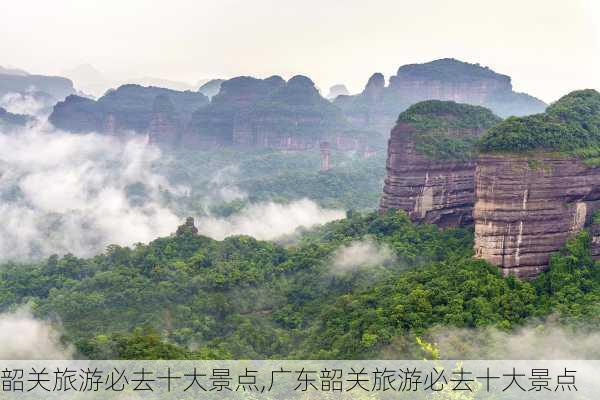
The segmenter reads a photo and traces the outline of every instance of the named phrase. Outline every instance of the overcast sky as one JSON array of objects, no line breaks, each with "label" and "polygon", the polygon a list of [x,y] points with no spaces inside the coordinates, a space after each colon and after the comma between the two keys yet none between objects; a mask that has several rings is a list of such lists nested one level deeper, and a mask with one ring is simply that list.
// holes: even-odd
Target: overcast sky
[{"label": "overcast sky", "polygon": [[56,74],[81,64],[90,64],[110,78],[121,80],[146,76],[191,82],[206,78],[250,75],[260,77],[279,74],[287,78],[295,74],[309,75],[325,93],[332,84],[344,82],[352,92],[360,90],[373,72],[379,71],[389,77],[400,65],[446,57],[452,57],[489,66],[496,71],[512,76],[514,87],[550,102],[574,89],[589,87],[600,88],[600,0],[393,0],[387,1],[367,0],[214,0],[155,0],[0,0],[0,65],[23,68],[31,72]]}]

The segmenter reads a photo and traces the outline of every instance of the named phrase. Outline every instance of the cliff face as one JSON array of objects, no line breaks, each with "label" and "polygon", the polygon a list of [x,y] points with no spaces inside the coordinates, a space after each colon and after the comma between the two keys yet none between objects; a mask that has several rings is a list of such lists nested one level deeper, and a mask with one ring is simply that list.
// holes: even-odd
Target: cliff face
[{"label": "cliff face", "polygon": [[247,122],[251,127],[254,144],[260,147],[266,147],[288,149],[303,149],[316,147],[321,140],[327,140],[341,134],[345,127],[345,122],[340,110],[320,95],[313,82],[309,78],[302,76],[294,76],[286,84],[274,92],[266,99],[256,104],[246,116]]},{"label": "cliff face", "polygon": [[531,96],[513,91],[510,77],[495,72],[488,68],[451,59],[441,59],[426,63],[401,66],[395,76],[390,77],[389,85],[385,87],[385,80],[382,74],[374,74],[369,80],[363,92],[355,96],[339,96],[334,103],[339,106],[357,129],[371,130],[383,134],[387,134],[398,114],[417,102],[433,99],[452,101],[487,107],[499,116],[522,115],[542,112],[546,106],[542,101]]},{"label": "cliff face", "polygon": [[500,92],[512,92],[512,87],[510,77],[496,73],[488,68],[482,67],[476,64],[465,63],[452,59],[444,59],[422,64],[413,64],[402,66],[398,69],[397,75],[390,78],[389,92],[395,92],[406,101],[412,103],[428,99],[450,100],[458,102],[479,105],[486,105],[488,100]]},{"label": "cliff face", "polygon": [[219,94],[213,98],[210,105],[201,109],[194,113],[188,138],[205,147],[231,145],[241,147],[262,147],[286,149],[303,149],[315,147],[324,137],[333,137],[341,132],[345,126],[343,117],[340,111],[320,95],[310,79],[303,76],[296,76],[287,81],[277,76],[263,80],[247,77],[239,77],[223,82]]},{"label": "cliff face", "polygon": [[534,157],[517,154],[494,155],[488,154],[481,155],[478,161],[476,177],[476,201],[474,210],[475,228],[475,252],[477,256],[501,267],[504,274],[514,274],[520,277],[534,277],[546,268],[551,253],[559,250],[566,242],[569,236],[582,228],[598,205],[600,198],[600,168],[589,168],[577,159],[548,153]]},{"label": "cliff face", "polygon": [[96,132],[114,134],[129,131],[150,135],[156,142],[173,142],[179,140],[183,132],[183,127],[188,125],[193,111],[208,104],[208,99],[202,94],[189,91],[181,92],[168,89],[135,85],[123,85],[117,89],[109,92],[96,101],[78,96],[72,95],[56,105],[49,119],[57,128],[73,132]]},{"label": "cliff face", "polygon": [[160,95],[155,98],[150,122],[147,131],[150,144],[151,143],[167,145],[173,145],[178,143],[178,136],[181,128],[181,124],[185,123],[181,118],[170,98],[164,95]]},{"label": "cliff face", "polygon": [[[472,223],[472,210],[475,199],[474,186],[475,164],[473,153],[474,141],[490,126],[499,121],[488,109],[451,102],[428,101],[416,104],[400,115],[398,122],[392,131],[388,146],[387,175],[380,205],[381,212],[391,209],[403,209],[415,221],[435,223],[441,226],[454,226]],[[454,152],[447,149],[459,149]]]},{"label": "cliff face", "polygon": [[31,75],[24,72],[18,73],[4,73],[0,72],[0,97],[9,93],[42,93],[50,96],[56,100],[62,100],[67,96],[75,93],[72,81],[66,78],[53,76],[35,75]]},{"label": "cliff face", "polygon": [[[186,140],[189,145],[205,147],[222,146],[230,146],[237,142],[249,145],[252,140],[250,128],[242,116],[249,111],[254,104],[265,99],[276,90],[284,85],[285,81],[280,76],[273,76],[266,79],[258,79],[246,76],[242,76],[227,80],[221,83],[219,93],[212,97],[210,104],[193,113]],[[239,127],[235,140],[234,131],[235,126]]]},{"label": "cliff face", "polygon": [[[534,277],[547,267],[551,253],[560,249],[571,235],[584,227],[600,204],[600,163],[598,147],[600,143],[600,93],[593,90],[583,90],[571,93],[550,106],[545,113],[519,118],[510,118],[490,129],[482,139],[480,146],[482,150],[477,163],[476,180],[476,203],[474,208],[475,230],[475,255],[501,267],[504,274],[514,274],[521,277]],[[593,249],[598,254],[598,237]]]},{"label": "cliff face", "polygon": [[60,77],[37,75],[32,75],[20,70],[6,69],[0,68],[0,106],[14,113],[21,114],[28,114],[37,116],[50,114],[55,103],[63,99],[67,96],[76,92],[72,82],[68,79]]},{"label": "cliff face", "polygon": [[344,96],[339,96],[334,100],[334,104],[340,107],[351,125],[356,129],[373,132],[383,137],[387,135],[399,113],[407,108],[411,104],[403,101],[400,101],[388,106],[386,103],[386,94],[385,79],[382,73],[375,73],[369,79],[364,89],[360,94],[352,96],[348,95]]},{"label": "cliff face", "polygon": [[388,173],[386,178],[379,210],[398,209],[404,210],[412,220],[438,224],[442,226],[455,226],[472,222],[471,214],[474,201],[474,183],[475,161],[436,161],[428,159],[416,151],[414,143],[410,138],[414,130],[409,124],[398,124],[392,131],[389,142],[388,155],[386,166]]}]

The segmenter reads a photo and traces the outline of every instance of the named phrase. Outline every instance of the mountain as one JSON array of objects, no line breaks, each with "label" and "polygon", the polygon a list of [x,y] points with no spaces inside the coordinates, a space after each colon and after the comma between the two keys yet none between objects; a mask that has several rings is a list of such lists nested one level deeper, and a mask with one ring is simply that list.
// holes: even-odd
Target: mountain
[{"label": "mountain", "polygon": [[33,75],[21,70],[9,69],[2,68],[0,71],[0,104],[4,106],[19,112],[24,111],[33,112],[33,111],[45,114],[49,113],[53,105],[67,96],[76,92],[71,80],[62,77],[39,75]]},{"label": "mountain", "polygon": [[379,210],[384,212],[390,209],[402,209],[415,221],[435,223],[441,226],[456,226],[472,223],[472,212],[475,199],[475,177],[476,143],[486,130],[502,120],[489,110],[483,107],[457,103],[451,101],[429,100],[411,106],[400,115],[396,124],[392,131],[388,146],[387,173]]},{"label": "mountain", "polygon": [[[474,209],[475,229],[475,252],[477,256],[499,266],[505,274],[513,274],[523,277],[534,277],[547,268],[552,254],[564,246],[568,239],[587,225],[600,222],[595,215],[600,206],[600,92],[589,89],[572,92],[548,107],[544,113],[518,118],[510,118],[489,130],[482,141],[476,176],[476,201]],[[597,246],[600,241],[598,236],[591,242]]]},{"label": "mountain", "polygon": [[391,128],[398,114],[417,102],[434,99],[443,100],[482,106],[488,108],[501,117],[513,115],[519,116],[541,112],[545,109],[546,104],[540,100],[529,95],[512,91],[511,77],[494,72],[490,68],[464,62],[449,57],[422,64],[412,64],[401,66],[395,75],[390,78],[387,87],[383,74],[375,73],[369,80],[362,93],[352,96],[339,96],[333,103],[338,105],[354,126],[361,129],[372,130],[385,133]]},{"label": "mountain", "polygon": [[287,81],[278,76],[261,79],[249,77],[238,77],[222,82],[219,93],[212,98],[210,105],[195,112],[190,127],[188,138],[203,146],[221,146],[226,145],[279,148],[288,149],[304,149],[316,146],[320,140],[333,138],[345,128],[344,118],[339,110],[320,95],[313,82],[309,78],[298,75]]},{"label": "mountain", "polygon": [[[49,119],[57,128],[73,132],[97,132],[115,134],[126,131],[132,131],[150,135],[150,140],[163,141],[162,135],[166,135],[172,144],[179,139],[190,119],[193,111],[208,104],[208,99],[203,94],[189,91],[184,92],[155,87],[144,87],[139,85],[127,84],[108,92],[96,101],[76,95],[72,95],[56,105]],[[168,124],[168,130],[162,131],[158,128],[166,128]]]}]

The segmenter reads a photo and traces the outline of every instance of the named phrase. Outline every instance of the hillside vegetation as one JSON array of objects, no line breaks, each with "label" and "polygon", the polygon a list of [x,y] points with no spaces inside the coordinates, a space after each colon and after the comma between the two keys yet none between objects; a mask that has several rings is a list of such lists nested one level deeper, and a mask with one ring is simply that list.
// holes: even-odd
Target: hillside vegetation
[{"label": "hillside vegetation", "polygon": [[586,156],[590,156],[598,151],[589,150],[600,147],[600,93],[592,89],[586,89],[572,92],[550,105],[544,113],[521,117],[510,117],[500,124],[491,128],[483,138],[480,146],[482,151],[489,152],[499,151],[506,152],[553,151],[567,153],[576,153]]},{"label": "hillside vegetation", "polygon": [[[589,255],[589,236],[585,231],[570,241],[563,253],[552,260],[549,272],[531,283],[501,277],[495,267],[471,258],[472,232],[464,229],[441,230],[431,225],[413,225],[403,213],[373,214],[350,213],[346,218],[305,233],[294,245],[286,246],[242,236],[217,241],[198,235],[185,226],[175,235],[130,248],[111,246],[101,255],[86,259],[71,256],[51,257],[43,262],[29,265],[5,264],[0,269],[0,309],[5,311],[22,304],[29,304],[37,317],[60,320],[64,329],[64,340],[75,344],[81,356],[99,358],[368,358],[384,356],[382,352],[392,346],[405,357],[422,357],[415,336],[427,337],[429,331],[440,325],[463,328],[494,326],[507,331],[520,326],[532,318],[543,318],[553,313],[572,324],[598,325],[597,303],[600,298],[600,271]],[[370,241],[377,248],[390,250],[395,258],[367,267],[339,268],[338,253],[357,242]]]},{"label": "hillside vegetation", "polygon": [[411,128],[415,130],[413,136],[415,143],[416,150],[429,158],[436,159],[461,160],[473,158],[478,140],[485,130],[500,122],[500,118],[496,116],[488,109],[484,107],[458,103],[451,101],[429,100],[414,104],[398,116],[397,123],[409,124]]}]

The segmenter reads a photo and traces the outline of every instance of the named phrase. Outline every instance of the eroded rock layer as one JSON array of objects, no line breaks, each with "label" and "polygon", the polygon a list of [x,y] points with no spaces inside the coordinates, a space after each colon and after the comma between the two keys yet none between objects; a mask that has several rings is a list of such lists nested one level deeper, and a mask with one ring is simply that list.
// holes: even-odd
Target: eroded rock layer
[{"label": "eroded rock layer", "polygon": [[414,142],[411,138],[414,128],[407,124],[398,124],[392,132],[388,148],[388,156],[386,168],[388,172],[380,205],[380,210],[399,209],[406,211],[412,220],[438,224],[442,226],[454,226],[470,223],[474,198],[474,183],[475,161],[464,161],[430,160],[416,151]]},{"label": "eroded rock layer", "polygon": [[570,235],[583,228],[597,206],[600,195],[600,168],[590,168],[575,158],[549,153],[541,153],[535,156],[525,154],[481,155],[478,160],[476,174],[476,201],[474,209],[475,231],[475,255],[499,266],[505,275],[512,274],[526,278],[535,276],[546,269],[551,253],[558,251],[566,242]]},{"label": "eroded rock layer", "polygon": [[441,226],[456,226],[471,223],[474,200],[474,179],[475,169],[474,150],[476,139],[491,126],[501,120],[489,110],[481,107],[447,101],[431,100],[415,104],[399,116],[397,124],[392,131],[388,146],[387,173],[383,194],[380,204],[380,211],[384,212],[390,209],[400,209],[405,211],[413,221],[419,221],[437,224]]},{"label": "eroded rock layer", "polygon": [[155,87],[144,87],[139,85],[127,84],[108,92],[97,101],[74,95],[69,96],[63,101],[55,105],[49,120],[56,127],[66,131],[75,132],[94,132],[117,135],[133,131],[142,134],[147,134],[152,142],[159,143],[177,144],[184,139],[185,128],[189,124],[193,112],[209,103],[209,99],[200,92],[180,91]]},{"label": "eroded rock layer", "polygon": [[333,103],[341,108],[349,121],[356,129],[377,132],[386,136],[399,113],[418,102],[433,99],[478,105],[488,108],[498,116],[524,115],[543,112],[546,106],[544,102],[532,96],[514,91],[509,76],[497,73],[490,69],[477,64],[472,64],[453,59],[447,58],[420,64],[412,64],[401,66],[395,75],[390,77],[388,86],[382,73],[375,73],[369,80],[363,92],[350,96],[338,96]]}]

